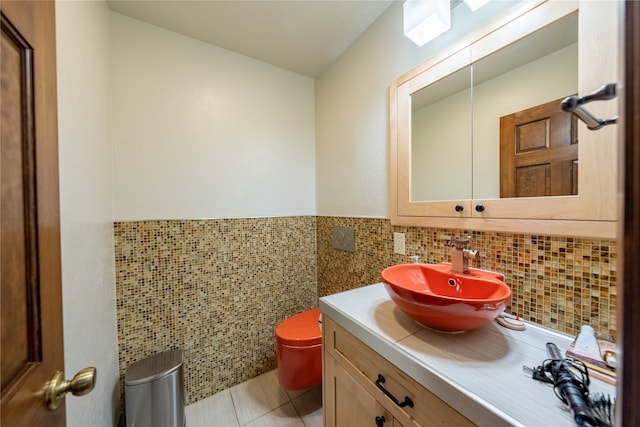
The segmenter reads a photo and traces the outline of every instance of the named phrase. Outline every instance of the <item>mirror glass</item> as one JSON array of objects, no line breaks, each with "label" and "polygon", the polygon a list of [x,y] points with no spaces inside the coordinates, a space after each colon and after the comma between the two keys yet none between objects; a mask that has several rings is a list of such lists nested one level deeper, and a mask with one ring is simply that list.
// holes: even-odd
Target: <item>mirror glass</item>
[{"label": "mirror glass", "polygon": [[470,199],[472,195],[472,125],[471,66],[468,66],[412,94],[411,101],[411,199],[417,201],[432,200]]},{"label": "mirror glass", "polygon": [[[559,111],[560,99],[578,93],[578,17],[576,13],[541,29],[446,77],[411,94],[411,201],[432,201],[445,200],[577,194],[577,145],[574,158],[563,162],[562,166],[553,166],[552,170],[561,170],[563,179],[571,180],[554,194],[533,194],[534,191],[545,191],[555,180],[549,176],[550,167],[537,165],[538,158],[526,160],[527,164],[514,169],[514,162],[519,162],[521,153],[533,153],[538,148],[536,144],[550,145],[560,132],[565,132],[564,125],[555,125],[555,119],[532,122],[528,117],[548,103],[558,109],[559,117],[571,124],[571,115]],[[577,139],[569,126],[567,133],[568,144],[577,144]],[[511,155],[511,163],[501,164],[501,138],[503,139],[503,157]],[[520,194],[504,192],[508,184],[522,189]],[[564,150],[560,156],[568,157]],[[503,128],[501,137],[501,117]]]}]

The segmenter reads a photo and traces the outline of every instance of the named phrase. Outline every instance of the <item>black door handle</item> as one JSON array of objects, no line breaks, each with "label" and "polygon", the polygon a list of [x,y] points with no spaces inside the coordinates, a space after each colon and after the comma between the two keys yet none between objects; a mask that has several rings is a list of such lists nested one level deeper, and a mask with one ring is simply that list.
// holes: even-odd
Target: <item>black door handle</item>
[{"label": "black door handle", "polygon": [[378,377],[375,383],[378,388],[398,406],[402,408],[406,406],[413,407],[414,405],[413,401],[406,395],[402,402],[400,401],[381,385],[385,382],[385,378],[380,374],[378,374]]}]

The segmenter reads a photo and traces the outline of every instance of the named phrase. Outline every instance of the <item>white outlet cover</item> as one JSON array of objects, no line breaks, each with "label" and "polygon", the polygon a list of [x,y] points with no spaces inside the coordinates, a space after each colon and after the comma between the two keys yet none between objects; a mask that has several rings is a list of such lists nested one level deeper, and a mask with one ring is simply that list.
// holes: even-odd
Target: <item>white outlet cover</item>
[{"label": "white outlet cover", "polygon": [[394,253],[398,254],[405,255],[405,234],[403,233],[394,232]]}]

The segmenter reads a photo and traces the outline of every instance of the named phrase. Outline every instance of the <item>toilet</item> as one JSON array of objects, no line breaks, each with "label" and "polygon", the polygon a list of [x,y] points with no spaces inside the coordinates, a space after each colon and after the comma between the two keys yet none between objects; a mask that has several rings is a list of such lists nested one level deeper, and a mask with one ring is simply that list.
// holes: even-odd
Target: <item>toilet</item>
[{"label": "toilet", "polygon": [[282,388],[289,391],[306,389],[322,384],[322,336],[319,322],[321,313],[319,307],[295,315],[283,321],[276,327],[275,332],[279,383]]}]

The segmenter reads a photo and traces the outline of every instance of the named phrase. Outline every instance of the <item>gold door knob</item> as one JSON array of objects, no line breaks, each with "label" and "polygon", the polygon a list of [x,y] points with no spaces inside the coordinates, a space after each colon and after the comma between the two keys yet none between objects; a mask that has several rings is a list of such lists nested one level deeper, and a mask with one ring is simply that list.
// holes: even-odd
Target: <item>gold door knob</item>
[{"label": "gold door knob", "polygon": [[64,396],[69,391],[76,396],[81,396],[87,394],[93,390],[96,380],[96,368],[92,367],[88,367],[78,372],[71,381],[65,380],[63,372],[57,371],[54,375],[51,380],[46,383],[45,388],[45,402],[49,410],[54,410],[58,407]]}]

